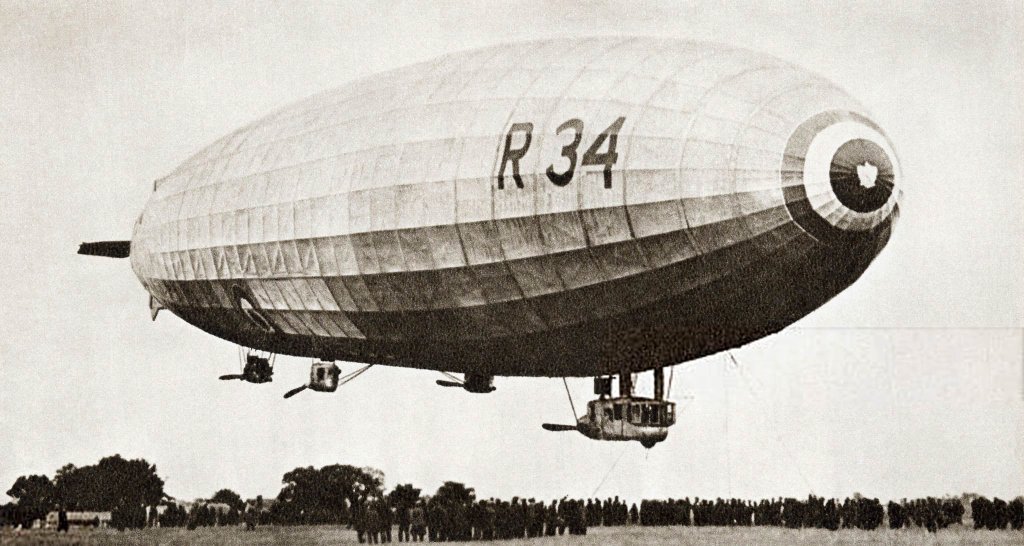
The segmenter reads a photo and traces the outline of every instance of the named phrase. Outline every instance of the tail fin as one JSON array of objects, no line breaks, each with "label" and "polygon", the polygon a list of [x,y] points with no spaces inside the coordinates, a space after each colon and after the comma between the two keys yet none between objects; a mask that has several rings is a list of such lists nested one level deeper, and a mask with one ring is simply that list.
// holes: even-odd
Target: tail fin
[{"label": "tail fin", "polygon": [[84,255],[100,256],[114,258],[127,258],[130,254],[130,241],[104,241],[100,242],[82,242],[77,254]]}]

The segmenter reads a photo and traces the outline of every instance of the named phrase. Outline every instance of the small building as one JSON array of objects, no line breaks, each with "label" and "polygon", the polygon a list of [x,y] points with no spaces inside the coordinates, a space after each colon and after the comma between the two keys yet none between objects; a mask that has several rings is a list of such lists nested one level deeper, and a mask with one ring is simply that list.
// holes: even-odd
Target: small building
[{"label": "small building", "polygon": [[[100,512],[94,511],[67,511],[67,517],[69,526],[74,527],[96,527],[105,528],[109,526],[112,515],[109,511]],[[59,517],[59,512],[55,511],[51,511],[46,515],[45,528],[57,528]]]},{"label": "small building", "polygon": [[225,515],[229,512],[231,508],[228,504],[224,503],[218,503],[208,502],[203,505],[216,513],[219,518]]}]

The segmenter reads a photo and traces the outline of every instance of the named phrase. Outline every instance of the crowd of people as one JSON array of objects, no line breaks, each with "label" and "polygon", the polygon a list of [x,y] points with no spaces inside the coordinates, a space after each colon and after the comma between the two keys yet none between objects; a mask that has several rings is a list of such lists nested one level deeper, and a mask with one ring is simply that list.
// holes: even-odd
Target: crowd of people
[{"label": "crowd of people", "polygon": [[[859,497],[840,500],[817,497],[812,495],[803,501],[791,498],[749,501],[735,499],[693,500],[642,501],[639,512],[639,523],[643,525],[707,525],[726,526],[763,525],[793,528],[821,528],[833,530],[851,528],[870,530],[884,525],[887,517],[889,529],[917,527],[933,532],[953,524],[963,524],[966,511],[964,502],[959,498],[924,498],[889,502],[884,508],[880,500]],[[1020,497],[1008,503],[998,498],[991,500],[979,496],[970,502],[974,528],[1024,530],[1024,502]]]},{"label": "crowd of people", "polygon": [[1024,529],[1024,501],[1019,497],[1009,502],[996,498],[991,501],[984,497],[978,497],[971,502],[974,525],[975,529],[985,528],[990,530],[1005,529],[1008,525],[1015,530]]},{"label": "crowd of people", "polygon": [[876,499],[855,498],[842,501],[812,496],[804,500],[791,498],[754,501],[735,499],[709,499],[655,500],[641,502],[638,524],[646,525],[743,526],[781,526],[791,528],[822,528],[834,530],[848,528],[874,529],[882,523],[885,512],[880,502]]},{"label": "crowd of people", "polygon": [[[806,499],[782,498],[753,501],[737,499],[691,499],[646,500],[631,505],[617,497],[606,499],[557,499],[547,503],[533,499],[514,498],[510,501],[491,499],[460,503],[441,503],[429,498],[422,499],[410,508],[391,509],[384,501],[370,503],[354,522],[361,543],[392,542],[391,526],[397,525],[399,541],[454,541],[516,539],[569,534],[586,534],[588,527],[628,525],[661,526],[778,526],[790,528],[814,528],[834,530],[853,528],[868,530],[884,527],[887,515],[889,529],[919,527],[935,532],[952,524],[963,524],[966,509],[960,498],[931,498],[891,501],[886,505],[872,498],[827,499],[811,495]],[[1024,529],[1024,503],[1019,499],[1010,502],[980,497],[971,502],[974,528]]]},{"label": "crowd of people", "polygon": [[904,500],[899,503],[892,501],[888,502],[887,511],[889,518],[889,528],[894,529],[916,526],[926,528],[930,533],[945,528],[952,524],[962,524],[966,509],[960,499],[938,499],[929,497],[924,499]]},{"label": "crowd of people", "polygon": [[[917,527],[933,532],[953,524],[963,524],[966,511],[964,502],[959,498],[927,498],[889,502],[885,507],[876,499],[861,498],[825,499],[811,495],[806,501],[791,498],[763,500],[757,502],[734,499],[694,500],[643,501],[640,506],[638,523],[645,525],[705,525],[728,526],[763,525],[793,528],[821,528],[835,530],[843,528],[875,529],[885,524],[887,515],[889,529]],[[1020,497],[1008,503],[998,498],[991,500],[984,497],[978,497],[970,502],[974,528],[1024,530],[1024,502]]]},{"label": "crowd of people", "polygon": [[353,525],[360,541],[373,544],[393,541],[392,526],[397,525],[398,541],[429,541],[433,542],[530,538],[568,534],[585,536],[594,504],[565,498],[552,500],[549,505],[542,501],[515,497],[511,501],[492,499],[467,502],[442,502],[435,499],[421,500],[411,507],[392,508],[382,500],[372,501],[356,515]]}]

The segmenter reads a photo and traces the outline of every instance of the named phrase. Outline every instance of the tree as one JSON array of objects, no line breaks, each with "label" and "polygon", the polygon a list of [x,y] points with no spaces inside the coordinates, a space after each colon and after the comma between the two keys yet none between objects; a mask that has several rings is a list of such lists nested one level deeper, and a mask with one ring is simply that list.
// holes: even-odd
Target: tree
[{"label": "tree", "polygon": [[222,503],[226,504],[231,508],[237,511],[241,511],[245,508],[245,503],[239,495],[230,489],[221,489],[214,494],[210,499],[210,503]]},{"label": "tree", "polygon": [[47,476],[43,475],[20,476],[5,494],[17,500],[17,517],[23,525],[30,525],[34,519],[44,518],[48,512],[56,507],[56,498],[54,485]]},{"label": "tree", "polygon": [[18,510],[18,504],[11,502],[0,506],[0,528],[9,525],[16,525],[20,520],[20,516]]},{"label": "tree", "polygon": [[297,468],[283,475],[284,486],[278,496],[278,501],[272,509],[276,520],[281,523],[292,524],[337,524],[350,522],[354,507],[360,506],[371,496],[382,494],[383,474],[378,470],[370,468],[359,468],[349,465],[331,465],[318,469],[311,467]]},{"label": "tree", "polygon": [[128,502],[124,502],[115,507],[111,512],[111,525],[119,530],[144,528],[146,524],[146,520],[147,516],[145,507],[141,504],[135,504]]},{"label": "tree", "polygon": [[143,459],[127,460],[118,455],[101,459],[96,465],[77,468],[70,464],[60,468],[55,477],[55,490],[57,499],[74,510],[111,511],[120,508],[123,512],[129,506],[149,506],[158,504],[164,496],[163,481],[156,473],[156,467]]},{"label": "tree", "polygon": [[421,490],[412,486],[412,484],[399,484],[387,496],[391,505],[397,509],[410,509],[416,504],[420,497]]},{"label": "tree", "polygon": [[[99,498],[103,487],[98,482],[100,478],[96,466],[88,466],[80,469],[71,464],[67,464],[57,471],[54,480],[57,500],[72,510],[99,510],[98,506],[105,503]],[[113,507],[107,506],[102,510],[109,510]]]},{"label": "tree", "polygon": [[447,504],[467,505],[475,502],[475,492],[473,488],[468,488],[463,484],[458,482],[446,481],[438,490],[433,499],[436,503]]}]

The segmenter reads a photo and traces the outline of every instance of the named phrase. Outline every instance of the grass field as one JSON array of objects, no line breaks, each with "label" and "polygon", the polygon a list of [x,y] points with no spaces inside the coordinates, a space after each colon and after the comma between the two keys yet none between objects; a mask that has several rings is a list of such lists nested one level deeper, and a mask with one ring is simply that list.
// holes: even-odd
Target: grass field
[{"label": "grass field", "polygon": [[[493,543],[511,546],[527,544],[546,545],[666,545],[673,544],[688,545],[709,544],[722,545],[779,544],[882,544],[893,545],[946,544],[1024,544],[1024,531],[977,531],[968,528],[953,527],[931,535],[923,530],[877,531],[845,530],[834,532],[823,530],[794,530],[778,528],[678,527],[622,527],[591,529],[586,537],[568,535],[527,540],[497,541]],[[268,526],[252,531],[232,527],[202,528],[192,531],[181,529],[151,529],[121,532],[113,530],[82,530],[60,535],[51,530],[38,530],[16,534],[11,531],[0,531],[0,545],[30,544],[53,545],[115,545],[132,544],[155,545],[252,545],[279,544],[296,545],[358,544],[354,531],[337,526],[297,527],[274,527]]]}]

